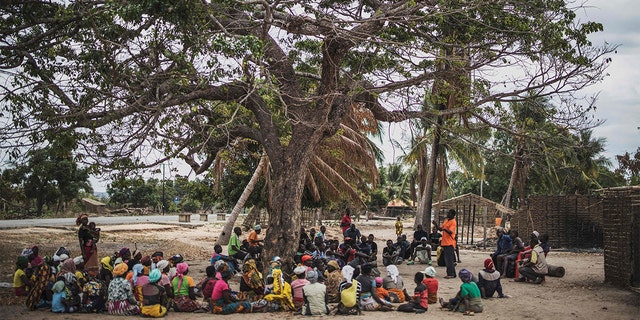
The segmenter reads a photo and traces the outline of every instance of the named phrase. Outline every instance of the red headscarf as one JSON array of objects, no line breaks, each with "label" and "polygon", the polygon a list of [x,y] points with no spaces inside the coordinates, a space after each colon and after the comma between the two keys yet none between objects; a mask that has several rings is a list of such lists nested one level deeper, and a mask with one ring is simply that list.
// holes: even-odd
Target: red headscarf
[{"label": "red headscarf", "polygon": [[492,271],[494,268],[494,264],[491,258],[486,258],[484,262],[484,266],[487,271]]}]

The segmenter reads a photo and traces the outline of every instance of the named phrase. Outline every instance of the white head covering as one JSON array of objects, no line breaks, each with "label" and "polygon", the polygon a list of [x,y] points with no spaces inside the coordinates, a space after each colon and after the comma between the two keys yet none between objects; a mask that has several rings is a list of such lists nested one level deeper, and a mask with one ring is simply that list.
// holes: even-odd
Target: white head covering
[{"label": "white head covering", "polygon": [[82,256],[78,256],[74,258],[73,259],[75,265],[81,265],[79,264],[84,263],[83,257]]},{"label": "white head covering", "polygon": [[342,275],[345,281],[350,282],[352,281],[352,278],[355,270],[352,266],[348,265],[347,265],[342,268]]},{"label": "white head covering", "polygon": [[390,276],[394,283],[397,283],[399,274],[399,271],[396,265],[391,264],[386,267],[388,276]]},{"label": "white head covering", "polygon": [[532,233],[534,235],[535,235],[536,238],[539,238],[539,232],[534,230]]},{"label": "white head covering", "polygon": [[434,267],[430,266],[426,268],[423,273],[430,277],[434,277],[436,274],[436,269]]},{"label": "white head covering", "polygon": [[294,274],[299,275],[301,275],[305,273],[307,269],[305,266],[299,266],[293,269],[294,273]]},{"label": "white head covering", "polygon": [[162,272],[169,264],[170,263],[166,260],[160,260],[160,261],[156,263],[156,268],[160,270]]}]

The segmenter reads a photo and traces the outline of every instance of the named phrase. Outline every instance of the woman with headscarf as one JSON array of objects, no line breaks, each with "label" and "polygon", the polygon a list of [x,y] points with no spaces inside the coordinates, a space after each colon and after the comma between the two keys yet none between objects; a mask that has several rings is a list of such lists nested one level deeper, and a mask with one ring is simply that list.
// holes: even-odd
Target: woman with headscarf
[{"label": "woman with headscarf", "polygon": [[342,280],[342,276],[340,267],[336,260],[330,260],[327,264],[327,268],[325,274],[325,284],[327,288],[328,298],[330,303],[336,303],[340,301],[339,288],[340,283]]},{"label": "woman with headscarf", "polygon": [[232,277],[232,273],[229,269],[228,265],[223,263],[218,265],[217,271],[220,273],[221,279],[217,280],[214,285],[211,296],[211,312],[215,314],[247,313],[252,311],[252,304],[247,301],[240,301],[235,297],[232,294],[227,281]]},{"label": "woman with headscarf", "polygon": [[335,310],[339,314],[347,315],[355,313],[361,314],[359,300],[360,302],[361,285],[355,278],[358,274],[357,270],[349,265],[347,265],[342,268],[341,272],[343,280],[339,286],[340,300]]},{"label": "woman with headscarf", "polygon": [[40,306],[47,305],[50,303],[51,299],[47,292],[47,287],[51,285],[54,280],[52,269],[53,261],[52,257],[46,256],[41,265],[37,266],[34,272],[35,276],[35,280],[29,293],[26,303],[27,307],[31,310],[34,310]]},{"label": "woman with headscarf", "polygon": [[66,258],[60,266],[60,270],[56,277],[59,280],[63,280],[64,282],[66,294],[66,303],[67,307],[78,307],[81,303],[79,294],[81,288],[76,275],[76,266],[74,260],[70,258]]},{"label": "woman with headscarf", "polygon": [[154,317],[163,317],[167,312],[166,303],[167,305],[167,297],[165,288],[158,284],[162,276],[161,272],[157,269],[153,269],[148,276],[148,282],[141,287],[141,292],[143,297],[142,304],[141,313],[143,316]]},{"label": "woman with headscarf", "polygon": [[107,290],[108,286],[102,281],[101,281],[96,277],[90,276],[87,277],[87,281],[82,288],[83,295],[82,296],[82,310],[89,313],[99,313],[105,310],[106,306],[107,294]]},{"label": "woman with headscarf", "polygon": [[315,316],[320,315],[325,315],[329,314],[327,289],[325,285],[318,282],[318,273],[314,270],[310,270],[306,272],[306,278],[309,283],[303,287],[304,306],[303,315],[311,315]]},{"label": "woman with headscarf", "polygon": [[93,276],[97,276],[99,272],[99,264],[97,246],[97,242],[99,241],[100,233],[95,228],[91,228],[89,225],[88,215],[84,214],[80,214],[76,221],[76,225],[79,226],[78,235],[81,250],[84,263],[84,270],[89,274]]},{"label": "woman with headscarf", "polygon": [[128,272],[128,268],[127,264],[122,262],[116,265],[113,270],[113,280],[109,283],[108,291],[107,310],[109,314],[116,315],[136,315],[140,313],[140,308],[136,300],[130,283],[125,278],[126,273]]},{"label": "woman with headscarf", "polygon": [[484,262],[484,269],[478,273],[478,286],[480,290],[482,298],[491,298],[496,291],[499,298],[504,298],[504,296],[500,280],[501,276],[500,272],[494,269],[494,264],[491,258],[487,258]]},{"label": "woman with headscarf", "polygon": [[148,273],[142,264],[137,264],[133,266],[133,272],[131,281],[135,296],[137,301],[142,301],[143,296],[142,293],[142,287],[149,283]]},{"label": "woman with headscarf", "polygon": [[112,271],[113,273],[112,257],[108,256],[105,257],[100,260],[100,272],[98,278],[108,287],[110,282],[113,278],[113,276]]},{"label": "woman with headscarf", "polygon": [[176,276],[172,279],[172,284],[174,296],[174,309],[178,312],[193,312],[202,308],[200,304],[196,300],[197,298],[195,294],[195,283],[192,277],[188,275],[189,270],[187,262],[181,262],[176,265]]},{"label": "woman with headscarf", "polygon": [[271,311],[275,311],[279,304],[281,310],[286,311],[292,311],[296,309],[293,302],[292,289],[289,283],[284,280],[282,270],[278,268],[272,270],[272,275],[267,277],[267,284],[265,288],[265,295],[263,299],[271,303]]},{"label": "woman with headscarf", "polygon": [[409,296],[404,287],[403,280],[396,265],[393,264],[386,266],[387,272],[387,276],[383,280],[383,287],[389,291],[391,302],[396,303],[403,303]]},{"label": "woman with headscarf", "polygon": [[440,297],[440,303],[443,308],[448,308],[449,310],[462,312],[466,315],[472,315],[476,312],[480,313],[483,311],[483,307],[480,290],[474,281],[472,281],[473,277],[472,273],[466,269],[460,270],[458,275],[462,283],[460,289],[455,297],[446,302]]},{"label": "woman with headscarf", "polygon": [[165,288],[165,291],[168,298],[166,308],[170,308],[173,304],[174,293],[168,273],[169,273],[170,267],[169,261],[163,259],[156,263],[156,267],[161,273],[161,278],[158,283],[161,286]]},{"label": "woman with headscarf", "polygon": [[240,290],[241,300],[256,301],[261,299],[264,294],[264,287],[265,289],[262,273],[258,269],[256,263],[254,259],[248,259],[244,262],[243,269],[243,273],[240,282]]}]

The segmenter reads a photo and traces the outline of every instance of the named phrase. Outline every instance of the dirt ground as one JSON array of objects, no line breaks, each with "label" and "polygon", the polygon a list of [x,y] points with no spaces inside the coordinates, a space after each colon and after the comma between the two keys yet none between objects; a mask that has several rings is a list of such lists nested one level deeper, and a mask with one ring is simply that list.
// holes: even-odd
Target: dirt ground
[{"label": "dirt ground", "polygon": [[[507,278],[503,283],[504,292],[510,297],[505,299],[492,298],[484,301],[485,311],[474,316],[480,319],[522,319],[640,319],[640,294],[604,284],[604,260],[602,254],[556,251],[552,250],[547,259],[550,264],[564,266],[567,274],[562,278],[547,277],[547,281],[540,285],[516,283]],[[216,238],[222,225],[214,222],[198,227],[152,224],[121,226],[102,226],[102,235],[98,247],[101,256],[109,255],[125,246],[150,254],[158,250],[163,251],[166,257],[179,253],[183,255],[190,266],[191,274],[197,282],[202,278]],[[51,255],[59,246],[66,246],[73,254],[79,252],[75,228],[30,228],[0,230],[0,282],[12,283],[15,259],[23,248],[36,244],[40,246],[42,255]],[[12,288],[0,287],[0,313],[3,319],[86,319],[89,314],[54,314],[45,310],[27,311],[22,300],[13,296]],[[393,221],[371,220],[356,223],[363,234],[375,234],[380,253],[386,240],[395,238]],[[469,249],[460,250],[461,262],[456,269],[467,268],[476,274],[482,267],[482,263],[490,252],[477,249]],[[445,267],[436,267],[440,284],[438,295],[446,299],[454,296],[460,284],[459,279],[444,279]],[[229,315],[227,319],[288,319],[301,317],[293,314],[282,313]],[[410,282],[414,273],[422,270],[427,266],[418,264],[410,266],[403,264],[399,269],[409,292],[416,286]],[[389,316],[407,319],[424,319],[424,315],[413,314],[365,312],[362,316],[350,316],[355,319]],[[458,313],[451,313],[433,305],[429,309],[426,317],[435,316],[441,319],[456,319],[463,316]],[[184,314],[169,312],[167,319],[209,319],[212,314]],[[329,235],[336,237],[340,229],[334,224],[329,226]],[[405,221],[405,233],[412,237],[411,221]],[[95,319],[110,319],[114,317],[104,314],[90,315]],[[237,288],[237,282],[232,283],[232,288]]]}]

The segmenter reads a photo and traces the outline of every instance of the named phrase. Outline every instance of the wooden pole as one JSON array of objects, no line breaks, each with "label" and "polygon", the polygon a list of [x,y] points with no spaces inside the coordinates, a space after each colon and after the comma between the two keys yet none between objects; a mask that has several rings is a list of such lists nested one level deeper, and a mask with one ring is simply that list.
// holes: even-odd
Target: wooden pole
[{"label": "wooden pole", "polygon": [[485,205],[483,209],[483,224],[484,234],[483,249],[487,250],[486,249],[486,245],[487,235],[486,229],[487,213],[487,206]]}]

